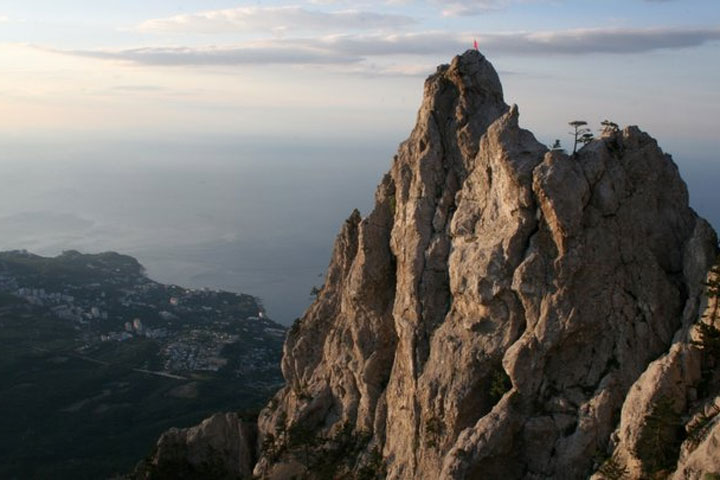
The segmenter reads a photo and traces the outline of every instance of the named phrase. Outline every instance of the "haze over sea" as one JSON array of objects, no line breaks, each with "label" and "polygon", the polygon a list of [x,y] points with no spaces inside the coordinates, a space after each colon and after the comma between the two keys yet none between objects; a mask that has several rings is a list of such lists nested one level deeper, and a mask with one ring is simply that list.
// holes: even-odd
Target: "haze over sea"
[{"label": "haze over sea", "polygon": [[114,250],[138,257],[153,279],[193,287],[213,287],[259,295],[274,320],[290,323],[309,305],[311,287],[322,283],[334,237],[342,221],[356,207],[367,211],[372,201],[372,191],[388,164],[393,145],[383,141],[364,145],[339,145],[330,139],[322,144],[310,144],[297,140],[284,142],[235,139],[203,139],[173,141],[118,141],[86,142],[68,140],[51,144],[12,143],[6,150],[9,161],[4,162],[0,185],[0,249],[26,249],[39,254],[54,255],[69,248],[89,252]]},{"label": "haze over sea", "polygon": [[585,119],[596,134],[603,119],[643,128],[673,155],[689,185],[693,206],[720,227],[720,208],[714,206],[719,178],[717,120],[720,109],[720,11],[717,0],[607,0],[600,2],[569,0],[499,0],[317,1],[169,0],[113,2],[28,0],[0,4],[0,247],[53,255],[70,248],[86,252],[113,250],[137,256],[154,279],[194,287],[216,287],[260,296],[273,319],[288,324],[309,305],[311,287],[320,285],[340,223],[357,207],[365,214],[371,208],[375,186],[389,166],[398,144],[409,135],[422,97],[423,78],[475,43],[501,76],[506,102],[519,104],[521,124],[549,146],[557,138],[571,151],[567,122]]},{"label": "haze over sea", "polygon": [[[247,293],[261,297],[271,317],[288,325],[309,306],[311,286],[321,285],[336,233],[354,207],[366,214],[372,206],[374,188],[388,167],[402,135],[348,140],[194,137],[116,140],[49,137],[38,140],[11,138],[3,139],[4,158],[0,186],[0,249],[25,249],[42,255],[55,255],[66,249],[94,252],[113,250],[138,257],[152,279],[192,287],[212,287]],[[716,227],[720,226],[720,209],[712,203],[720,168],[699,145],[667,144],[660,138],[660,143],[675,159],[690,188],[692,205]]]}]

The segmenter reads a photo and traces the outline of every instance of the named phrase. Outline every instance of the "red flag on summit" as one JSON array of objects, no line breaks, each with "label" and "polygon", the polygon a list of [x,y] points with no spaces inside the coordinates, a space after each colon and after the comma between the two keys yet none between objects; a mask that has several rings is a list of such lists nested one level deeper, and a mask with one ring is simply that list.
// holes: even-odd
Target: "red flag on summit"
[{"label": "red flag on summit", "polygon": [[477,50],[478,50],[478,43],[476,39],[474,39],[473,44],[474,49]]}]

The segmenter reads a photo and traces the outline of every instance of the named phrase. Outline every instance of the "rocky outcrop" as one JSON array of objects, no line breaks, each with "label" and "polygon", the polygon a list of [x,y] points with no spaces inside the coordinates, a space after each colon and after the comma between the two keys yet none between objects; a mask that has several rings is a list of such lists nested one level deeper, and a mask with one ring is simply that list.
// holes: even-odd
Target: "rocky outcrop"
[{"label": "rocky outcrop", "polygon": [[[709,274],[708,283],[717,285],[710,288],[710,297],[705,300],[700,318],[686,317],[669,351],[651,363],[630,389],[623,405],[619,426],[610,445],[610,461],[626,472],[627,478],[643,478],[654,475],[659,478],[688,479],[703,479],[706,474],[720,474],[720,395],[720,369],[716,368],[720,355],[720,322],[718,306],[717,267]],[[604,478],[602,472],[593,478]],[[695,286],[699,291],[703,286]]]},{"label": "rocky outcrop", "polygon": [[234,413],[218,413],[194,427],[182,429],[173,428],[163,434],[149,458],[139,464],[131,479],[192,479],[201,478],[224,479],[250,479],[255,458],[257,431],[256,425],[242,420]]},{"label": "rocky outcrop", "polygon": [[372,470],[389,478],[586,478],[598,465],[597,456],[632,443],[662,389],[690,390],[699,382],[700,363],[691,359],[699,354],[685,335],[699,315],[705,275],[715,256],[716,240],[713,230],[688,207],[688,193],[675,165],[650,136],[634,127],[608,131],[572,156],[549,150],[519,126],[519,108],[506,106],[498,78],[487,59],[470,50],[429,78],[415,128],[377,190],[375,209],[364,219],[354,212],[338,237],[323,292],[288,336],[282,367],[287,383],[259,418],[260,434],[273,455],[262,455],[254,474],[268,478],[284,478],[291,465],[294,473],[320,477],[318,459],[347,446],[336,439],[346,432],[356,454],[335,467],[335,475],[355,475]]},{"label": "rocky outcrop", "polygon": [[683,442],[680,452],[679,460],[671,477],[674,480],[694,479],[711,480],[720,477],[720,395],[710,401],[706,401],[688,424],[690,433],[688,440]]},{"label": "rocky outcrop", "polygon": [[[704,282],[717,253],[715,232],[688,207],[688,192],[673,161],[650,136],[635,127],[608,129],[572,156],[549,150],[519,125],[519,108],[505,104],[499,79],[490,63],[477,51],[467,51],[427,79],[416,125],[376,192],[374,210],[364,218],[354,211],[338,235],[324,286],[314,303],[291,330],[286,341],[282,369],[287,382],[258,418],[261,452],[253,473],[260,478],[523,479],[646,478],[675,471],[675,478],[694,478],[715,471],[720,426],[711,403],[720,390],[714,362],[720,354],[707,340],[716,330],[699,327],[708,300]],[[662,454],[647,447],[662,444]]]}]

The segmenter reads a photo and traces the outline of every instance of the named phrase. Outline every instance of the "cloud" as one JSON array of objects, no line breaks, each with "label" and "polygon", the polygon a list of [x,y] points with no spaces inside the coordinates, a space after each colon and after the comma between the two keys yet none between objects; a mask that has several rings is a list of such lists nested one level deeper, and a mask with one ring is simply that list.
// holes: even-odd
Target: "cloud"
[{"label": "cloud", "polygon": [[[514,4],[522,4],[543,2],[544,3],[552,3],[557,0],[423,0],[426,2],[439,7],[442,11],[443,16],[453,17],[460,16],[476,16],[503,10]],[[642,1],[653,3],[666,3],[675,1],[677,0],[644,0]],[[413,0],[385,0],[385,3],[407,3]],[[333,0],[314,0],[318,2],[323,1],[327,2]]]},{"label": "cloud", "polygon": [[276,32],[295,31],[336,31],[382,29],[398,28],[416,23],[410,16],[351,10],[330,12],[308,9],[296,6],[283,6],[281,7],[241,7],[229,9],[215,10],[148,20],[137,26],[136,30],[144,32],[224,33],[270,31]]},{"label": "cloud", "polygon": [[474,35],[470,33],[424,32],[417,33],[334,35],[315,38],[279,38],[230,46],[188,47],[149,47],[120,50],[99,50],[53,51],[72,55],[153,65],[248,65],[291,64],[310,65],[355,64],[373,58],[408,55],[418,56],[447,55],[467,49],[476,37],[482,51],[491,55],[525,55],[532,56],[555,55],[633,54],[665,49],[689,48],[720,40],[720,27],[710,28],[660,28],[638,29],[634,28],[580,29],[560,31],[503,33]]},{"label": "cloud", "polygon": [[436,65],[428,63],[414,63],[410,64],[396,63],[385,65],[372,62],[363,62],[339,67],[335,69],[341,73],[371,78],[382,77],[414,77],[423,78],[435,70]]},{"label": "cloud", "polygon": [[507,7],[511,0],[453,0],[449,1],[445,0],[434,0],[433,3],[443,6],[442,12],[444,16],[467,16],[478,15],[503,9]]},{"label": "cloud", "polygon": [[499,35],[486,37],[482,36],[477,37],[479,42],[487,41],[489,47],[498,52],[520,54],[585,54],[600,53],[623,54],[643,53],[663,49],[673,49],[695,47],[714,41],[720,40],[720,28],[681,28],[660,27],[656,28],[638,28],[578,29],[565,31]]},{"label": "cloud", "polygon": [[461,51],[469,46],[467,35],[459,35],[442,32],[422,32],[420,33],[389,34],[351,35],[340,35],[328,36],[317,39],[297,39],[292,41],[292,45],[300,45],[308,47],[319,44],[325,48],[336,52],[357,57],[400,55],[411,55],[444,54]]},{"label": "cloud", "polygon": [[259,43],[234,46],[179,47],[148,47],[118,50],[65,50],[45,49],[50,51],[78,56],[108,60],[116,60],[148,65],[168,66],[193,65],[199,66],[206,65],[220,66],[225,65],[315,64],[339,64],[357,62],[362,59],[339,52],[312,46],[291,46],[281,42],[268,41]]},{"label": "cloud", "polygon": [[423,0],[441,8],[443,16],[473,16],[491,13],[503,10],[515,4],[542,3],[556,3],[558,0]]},{"label": "cloud", "polygon": [[110,88],[115,91],[138,92],[151,92],[166,91],[169,89],[163,86],[153,85],[118,85]]},{"label": "cloud", "polygon": [[712,41],[720,40],[720,28],[661,28],[643,29],[623,28],[601,29],[579,29],[551,32],[523,32],[473,35],[472,33],[454,34],[443,32],[431,32],[382,35],[347,35],[327,37],[319,40],[296,40],[297,43],[309,45],[319,42],[326,48],[339,53],[360,57],[372,56],[446,54],[465,50],[470,46],[473,38],[477,39],[481,50],[493,55],[509,54],[518,55],[553,55],[557,54],[576,55],[599,53],[624,54],[640,53],[663,49],[673,49],[699,46]]}]

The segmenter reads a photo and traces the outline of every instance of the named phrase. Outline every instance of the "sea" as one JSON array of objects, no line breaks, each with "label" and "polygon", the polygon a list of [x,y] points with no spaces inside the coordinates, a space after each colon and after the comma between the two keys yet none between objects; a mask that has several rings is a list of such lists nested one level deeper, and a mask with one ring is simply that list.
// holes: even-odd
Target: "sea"
[{"label": "sea", "polygon": [[[375,188],[389,167],[401,138],[341,139],[188,137],[155,139],[54,137],[43,139],[3,138],[0,159],[0,250],[23,249],[42,255],[55,255],[69,249],[92,253],[112,250],[137,257],[154,280],[195,288],[207,287],[246,293],[260,297],[270,318],[287,325],[300,316],[312,301],[311,289],[322,284],[335,238],[343,222],[356,207],[365,215],[372,209]],[[715,226],[720,226],[720,203],[717,196],[720,179],[720,165],[706,154],[674,158],[690,188],[692,206]]]},{"label": "sea", "polygon": [[158,141],[130,139],[99,140],[55,139],[39,142],[5,139],[0,164],[0,250],[23,249],[42,255],[56,255],[71,248],[88,254],[112,250],[137,257],[153,280],[196,288],[207,287],[246,293],[260,297],[270,318],[288,325],[310,305],[312,287],[321,285],[337,232],[355,207],[366,213],[373,207],[373,192],[390,163],[398,142],[307,141],[302,139],[195,139],[181,138]]}]

